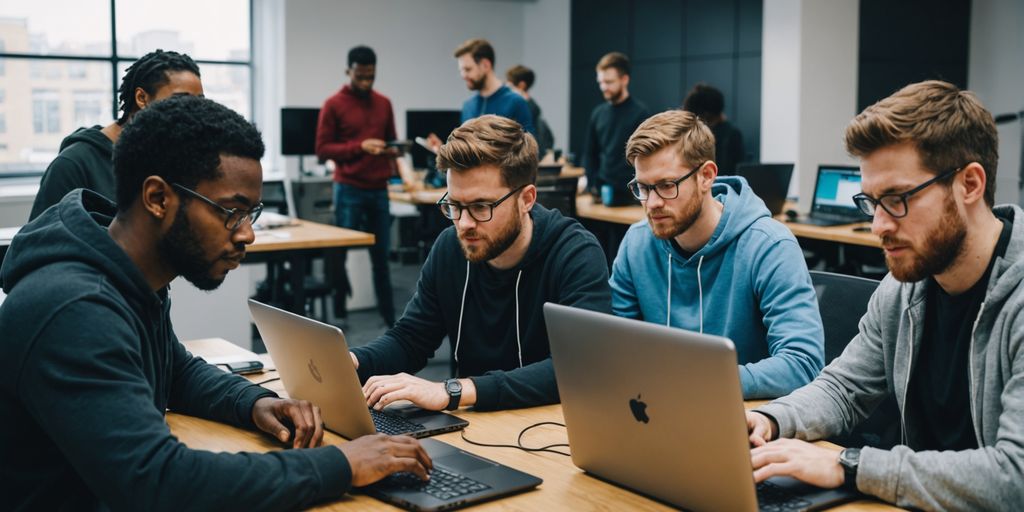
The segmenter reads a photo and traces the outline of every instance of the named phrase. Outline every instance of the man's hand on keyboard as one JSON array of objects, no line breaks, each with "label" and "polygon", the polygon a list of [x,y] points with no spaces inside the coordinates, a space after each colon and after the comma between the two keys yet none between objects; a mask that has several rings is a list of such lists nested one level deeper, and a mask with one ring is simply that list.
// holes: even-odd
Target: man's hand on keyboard
[{"label": "man's hand on keyboard", "polygon": [[817,446],[806,441],[784,438],[768,443],[751,450],[752,463],[755,481],[759,483],[773,476],[789,476],[810,484],[825,488],[836,488],[843,484],[845,479],[844,472],[838,461],[839,451]]},{"label": "man's hand on keyboard", "polygon": [[363,392],[367,399],[367,406],[380,410],[396,400],[407,400],[424,409],[437,411],[445,409],[448,405],[450,398],[442,383],[430,381],[404,373],[394,375],[374,376],[368,379],[363,387]]},{"label": "man's hand on keyboard", "polygon": [[428,480],[428,472],[434,468],[430,457],[417,440],[407,436],[389,436],[382,434],[375,434],[361,437],[347,443],[336,445],[347,457],[352,473],[352,487],[360,487],[368,485],[396,472],[407,472],[415,474],[424,480]]},{"label": "man's hand on keyboard", "polygon": [[[252,410],[252,417],[255,425],[261,430],[270,434],[284,444],[291,438],[293,448],[317,447],[321,445],[323,437],[323,424],[319,407],[305,400],[284,399],[272,397],[265,397],[257,400],[254,404]],[[293,426],[294,437],[291,433],[284,423],[289,423]]]}]

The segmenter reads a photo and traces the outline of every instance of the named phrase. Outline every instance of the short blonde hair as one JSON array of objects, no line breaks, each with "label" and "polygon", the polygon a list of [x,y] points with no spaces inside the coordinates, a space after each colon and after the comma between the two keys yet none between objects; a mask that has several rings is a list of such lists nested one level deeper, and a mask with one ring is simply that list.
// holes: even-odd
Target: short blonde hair
[{"label": "short blonde hair", "polygon": [[510,119],[494,115],[485,115],[467,121],[451,132],[444,145],[439,148],[437,156],[437,169],[460,172],[486,165],[493,165],[499,168],[506,185],[513,189],[523,185],[535,183],[538,164],[538,146],[533,136],[524,130],[520,124]]},{"label": "short blonde hair", "polygon": [[662,149],[674,145],[684,161],[694,165],[715,159],[715,139],[709,127],[696,115],[691,112],[680,110],[670,110],[652,116],[643,122],[633,133],[626,144],[626,159],[634,168],[636,158],[649,156]]},{"label": "short blonde hair", "polygon": [[989,206],[994,206],[994,200],[998,159],[998,133],[992,116],[972,92],[959,90],[955,85],[942,81],[933,80],[911,84],[868,107],[851,121],[846,129],[844,139],[847,150],[852,156],[862,158],[884,147],[904,143],[913,143],[924,166],[936,174],[957,168],[972,162],[979,162],[986,172],[985,201]]}]

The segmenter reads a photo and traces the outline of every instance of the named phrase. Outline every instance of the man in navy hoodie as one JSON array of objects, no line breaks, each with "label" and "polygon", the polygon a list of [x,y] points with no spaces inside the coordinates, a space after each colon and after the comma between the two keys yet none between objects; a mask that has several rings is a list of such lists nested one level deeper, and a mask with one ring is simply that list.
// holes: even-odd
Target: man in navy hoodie
[{"label": "man in navy hoodie", "polygon": [[463,122],[487,114],[499,115],[516,121],[528,132],[536,136],[535,123],[528,104],[521,96],[513,91],[500,80],[494,72],[495,52],[491,44],[483,39],[471,39],[461,44],[454,53],[458,63],[460,75],[466,83],[468,89],[478,93],[465,101],[462,107],[461,120]]},{"label": "man in navy hoodie", "polygon": [[[168,285],[179,274],[203,290],[214,290],[245,256],[245,246],[255,241],[252,224],[261,210],[263,144],[255,127],[227,108],[199,97],[180,97],[161,101],[137,114],[125,128],[113,152],[118,206],[91,190],[75,190],[15,235],[0,271],[0,282],[8,295],[0,310],[0,478],[0,495],[13,510],[278,510],[302,508],[343,493],[351,486],[367,485],[394,471],[411,471],[425,477],[431,462],[415,439],[369,435],[339,446],[320,446],[323,433],[319,409],[305,401],[280,399],[272,392],[225,372],[188,353],[178,341],[170,324]],[[263,454],[221,453],[190,449],[172,435],[163,417],[167,409],[267,433],[294,449]]]},{"label": "man in navy hoodie", "polygon": [[636,177],[628,184],[632,193],[644,203],[647,219],[630,227],[614,262],[611,281],[614,314],[726,337],[735,342],[744,399],[780,397],[811,381],[823,367],[823,331],[815,293],[798,243],[787,228],[771,218],[769,211],[741,177],[716,178],[715,141],[710,129],[692,113],[678,110],[660,113],[641,123],[626,145],[626,158],[636,169]]},{"label": "man in navy hoodie", "polygon": [[[447,169],[448,192],[439,203],[442,213],[454,223],[438,237],[423,268],[417,290],[397,325],[369,345],[352,349],[352,357],[364,385],[368,404],[380,408],[397,400],[407,399],[424,408],[452,410],[473,404],[479,411],[554,403],[559,400],[542,308],[546,301],[608,313],[612,307],[603,252],[595,238],[576,221],[536,204],[537,145],[532,135],[527,134],[517,122],[490,114],[467,122],[452,132],[438,154],[438,167]],[[457,376],[440,384],[403,373],[420,371],[448,335]]]}]

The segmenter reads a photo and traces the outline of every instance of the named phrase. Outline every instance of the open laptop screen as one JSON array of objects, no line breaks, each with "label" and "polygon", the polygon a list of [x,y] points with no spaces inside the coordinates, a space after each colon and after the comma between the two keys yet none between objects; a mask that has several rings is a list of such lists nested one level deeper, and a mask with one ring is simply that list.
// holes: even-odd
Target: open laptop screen
[{"label": "open laptop screen", "polygon": [[819,166],[812,208],[812,212],[817,213],[848,215],[855,217],[863,216],[853,201],[852,197],[861,191],[861,176],[858,167],[824,166]]}]

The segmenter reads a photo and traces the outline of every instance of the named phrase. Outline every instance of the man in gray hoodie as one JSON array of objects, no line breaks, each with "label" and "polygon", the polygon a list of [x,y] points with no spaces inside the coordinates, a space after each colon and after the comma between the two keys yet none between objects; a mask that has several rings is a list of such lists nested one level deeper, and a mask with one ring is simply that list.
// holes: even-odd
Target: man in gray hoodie
[{"label": "man in gray hoodie", "polygon": [[[1024,304],[1024,221],[1016,222],[1023,211],[1016,206],[994,206],[998,140],[993,118],[974,95],[945,82],[929,81],[910,85],[866,109],[851,122],[844,137],[848,152],[861,159],[863,193],[853,196],[860,209],[873,216],[872,231],[880,237],[890,272],[870,301],[858,333],[845,350],[814,382],[747,414],[755,481],[777,475],[789,475],[821,487],[847,486],[903,507],[949,510],[1020,510],[1024,504]],[[806,442],[850,431],[889,395],[895,395],[901,414],[902,443],[891,450],[852,446],[838,453]]]}]

